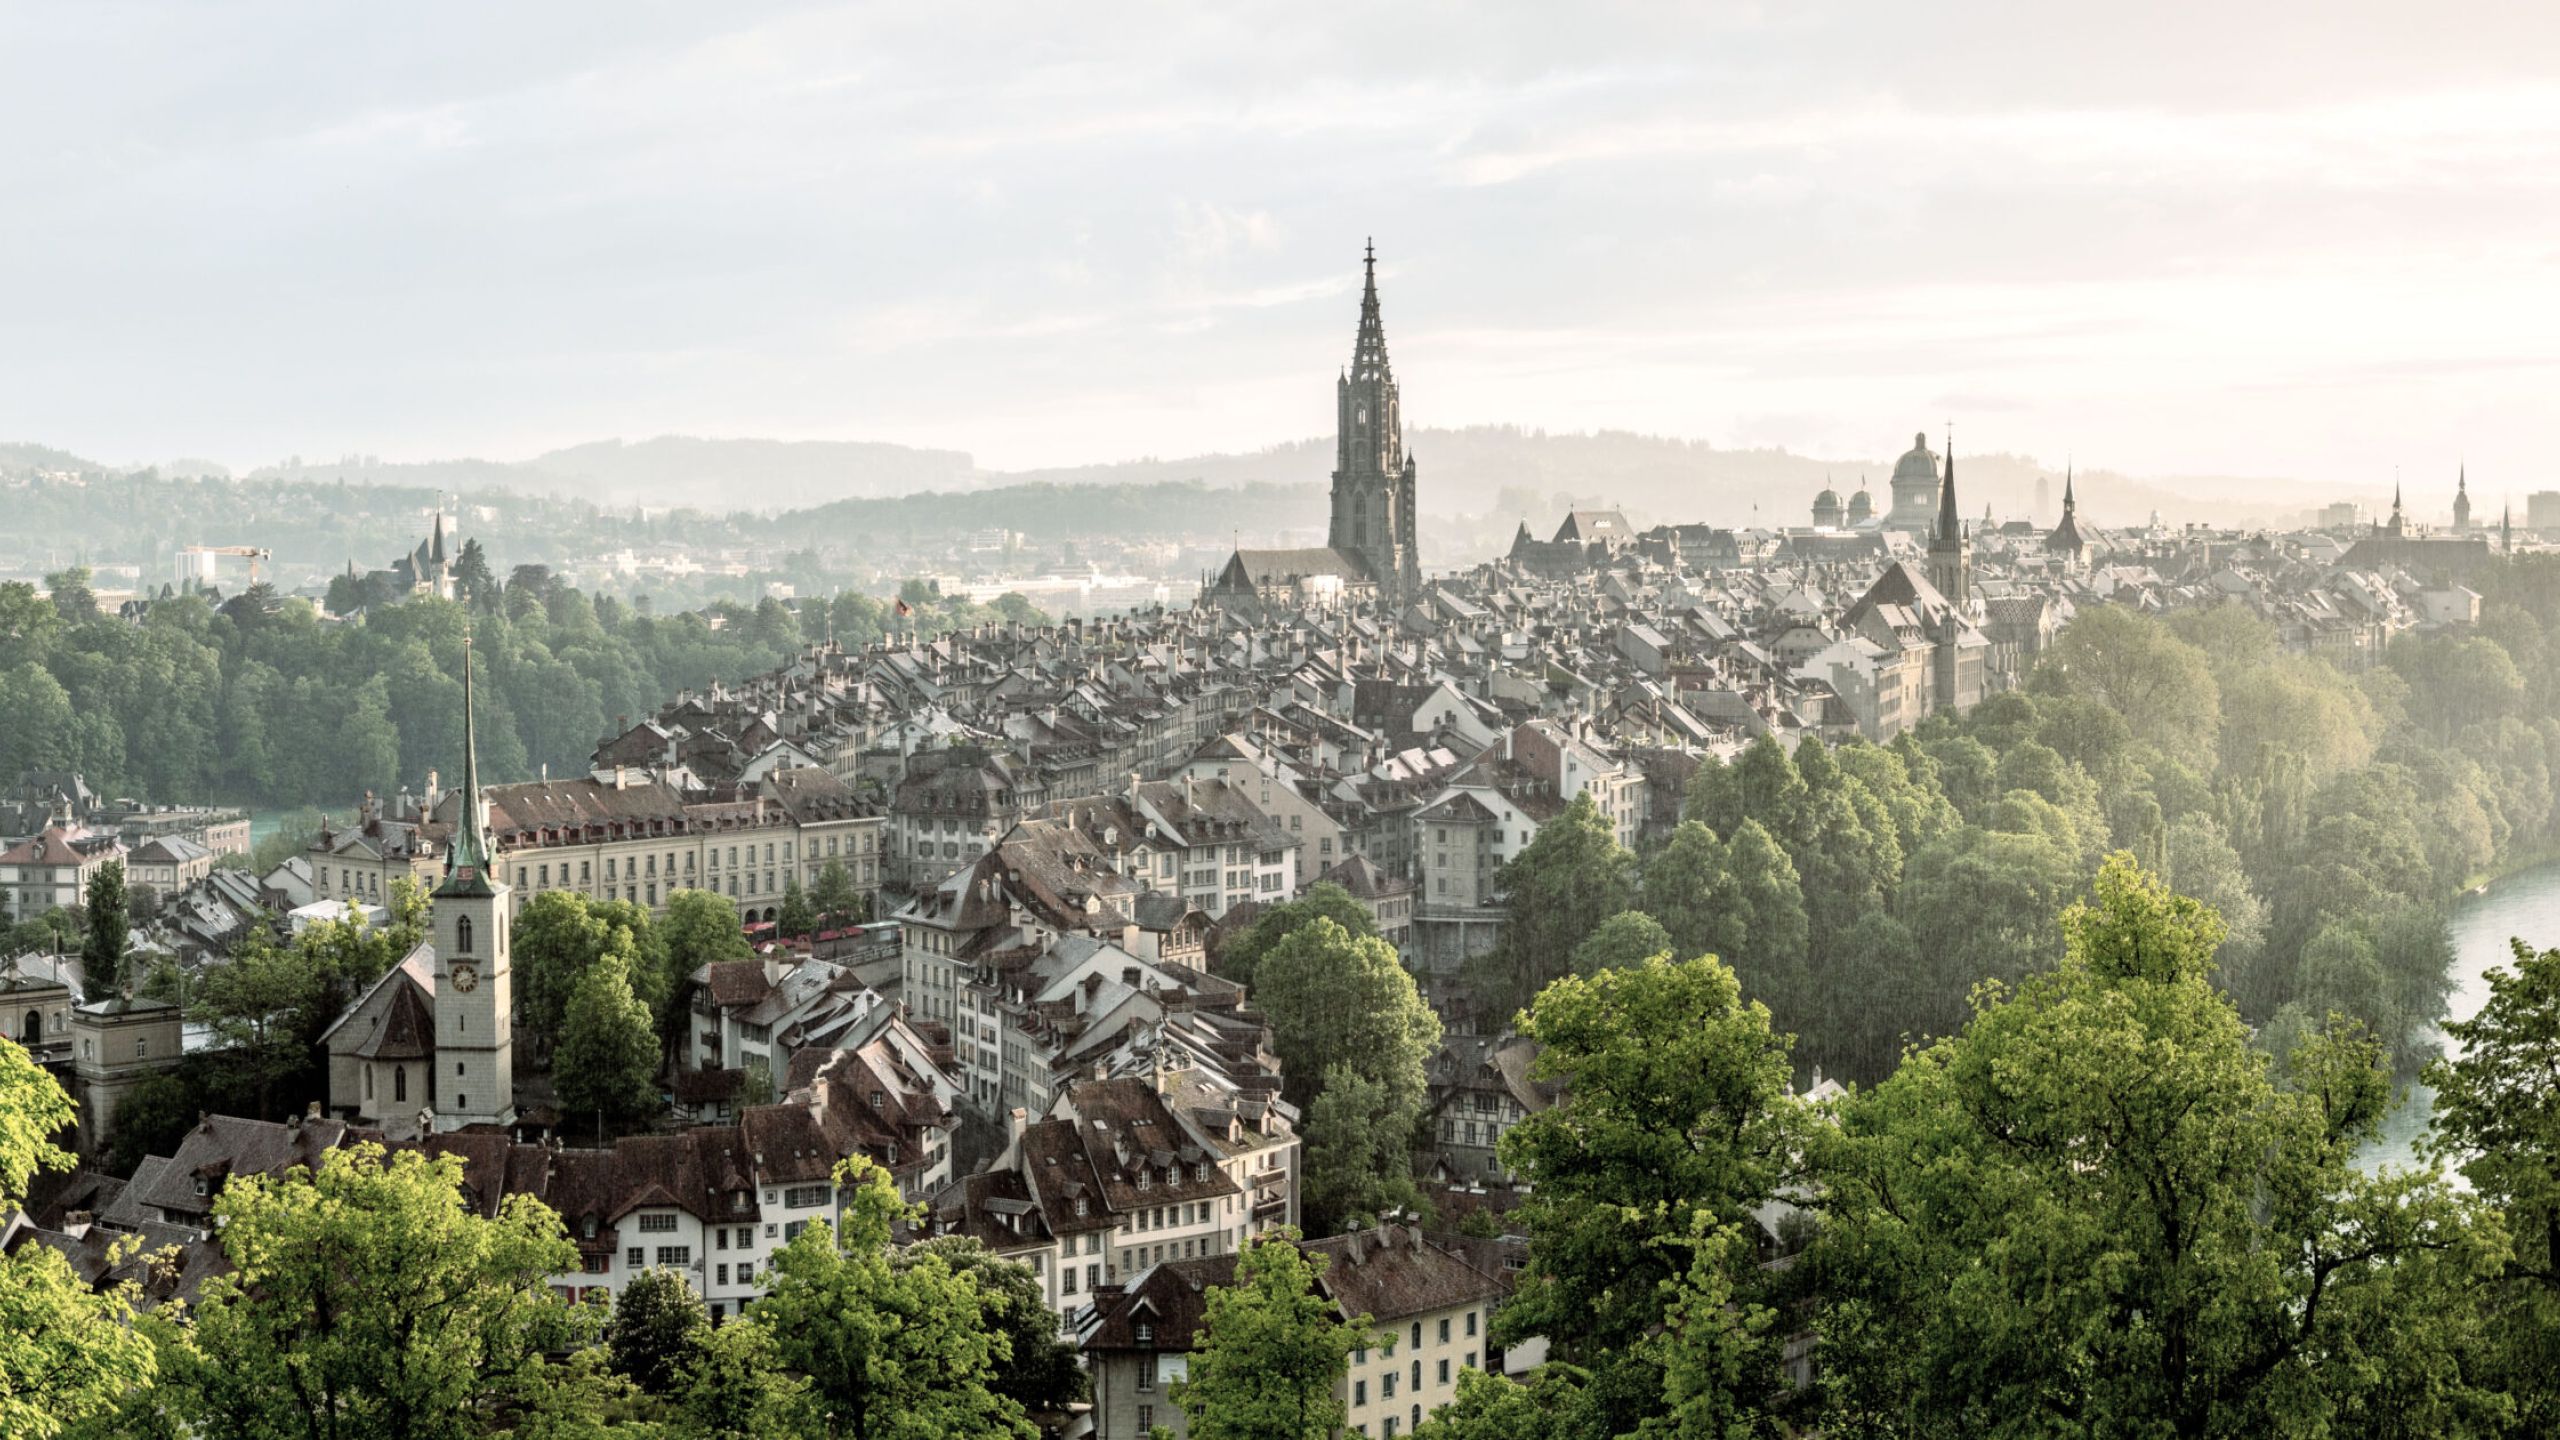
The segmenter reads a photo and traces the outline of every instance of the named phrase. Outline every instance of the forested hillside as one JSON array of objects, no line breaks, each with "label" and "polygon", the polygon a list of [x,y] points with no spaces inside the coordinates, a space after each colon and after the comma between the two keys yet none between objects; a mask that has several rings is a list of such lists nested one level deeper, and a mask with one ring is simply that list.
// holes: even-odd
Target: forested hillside
[{"label": "forested hillside", "polygon": [[[216,609],[195,595],[157,602],[138,626],[98,611],[75,582],[48,599],[26,583],[0,584],[0,715],[0,776],[35,767],[81,770],[99,791],[171,802],[223,801],[265,807],[350,804],[367,790],[389,793],[441,767],[450,783],[461,752],[461,650],[467,606],[426,598],[374,609],[356,622],[325,621],[311,605],[254,587]],[[468,619],[478,660],[479,750],[483,776],[492,783],[581,770],[617,717],[649,715],[679,690],[769,670],[802,641],[801,619],[776,601],[661,617],[608,596],[592,599],[530,565],[474,594]],[[848,594],[805,610],[813,627],[858,645],[880,637],[891,602]],[[913,589],[914,623],[926,633],[992,618],[1038,618],[1014,597],[1005,609],[946,599]]]}]

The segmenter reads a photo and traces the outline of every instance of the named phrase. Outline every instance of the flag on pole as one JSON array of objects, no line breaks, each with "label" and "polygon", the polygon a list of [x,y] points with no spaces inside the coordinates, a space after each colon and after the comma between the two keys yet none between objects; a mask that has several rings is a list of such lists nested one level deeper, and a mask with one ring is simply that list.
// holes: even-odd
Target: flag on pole
[{"label": "flag on pole", "polygon": [[910,616],[913,612],[912,607],[900,597],[895,603],[895,614],[902,618]]}]

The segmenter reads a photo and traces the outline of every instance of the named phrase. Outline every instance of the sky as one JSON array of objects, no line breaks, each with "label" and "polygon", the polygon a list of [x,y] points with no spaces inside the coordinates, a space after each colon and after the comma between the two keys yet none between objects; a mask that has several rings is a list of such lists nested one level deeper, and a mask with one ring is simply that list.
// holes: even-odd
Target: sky
[{"label": "sky", "polygon": [[1324,434],[1354,328],[1363,240],[1376,237],[1387,327],[1410,424],[1624,429],[1829,456],[1884,457],[1952,421],[1958,444],[2149,475],[2291,476],[2342,490],[2446,488],[2457,464],[2487,496],[2553,484],[2548,401],[2560,376],[2560,5],[1967,3],[1154,5],[57,5],[7,0],[0,64],[0,270],[0,433],[108,460],[518,457],[588,439],[666,434],[881,440],[966,450],[991,469],[1246,449]]}]

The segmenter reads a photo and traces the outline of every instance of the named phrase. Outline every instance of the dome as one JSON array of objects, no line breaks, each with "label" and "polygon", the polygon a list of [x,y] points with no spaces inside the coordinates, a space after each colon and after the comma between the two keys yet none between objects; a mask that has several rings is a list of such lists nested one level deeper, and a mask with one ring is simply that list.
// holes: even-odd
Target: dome
[{"label": "dome", "polygon": [[1813,502],[1816,508],[1838,508],[1842,503],[1841,498],[1835,490],[1827,487],[1818,493]]},{"label": "dome", "polygon": [[1893,477],[1897,484],[1918,480],[1934,483],[1938,477],[1938,461],[1927,445],[1925,432],[1914,436],[1914,446],[1897,461]]}]

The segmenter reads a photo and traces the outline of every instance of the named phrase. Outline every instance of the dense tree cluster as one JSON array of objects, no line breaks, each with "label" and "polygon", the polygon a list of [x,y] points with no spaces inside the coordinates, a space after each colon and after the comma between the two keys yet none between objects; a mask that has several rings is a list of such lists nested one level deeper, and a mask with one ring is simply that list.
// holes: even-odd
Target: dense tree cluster
[{"label": "dense tree cluster", "polygon": [[1653,950],[1722,956],[1796,1043],[1797,1068],[1873,1082],[1890,1073],[1908,1043],[1953,1032],[1979,982],[2016,983],[2051,964],[2061,944],[2056,918],[2112,848],[2127,849],[2225,917],[2214,973],[2276,1056],[2334,1011],[2356,1018],[2385,1045],[2397,1073],[2414,1075],[2449,982],[2444,906],[2489,868],[2543,854],[2560,835],[2560,653],[2544,642],[2543,615],[2560,622],[2560,565],[2531,561],[2500,571],[2479,633],[2411,633],[2393,641],[2380,667],[2352,676],[2319,659],[2280,653],[2272,629],[2236,605],[2161,619],[2101,605],[2079,615],[2020,691],[1991,697],[1962,719],[1936,718],[1890,745],[1759,742],[1694,777],[1680,826],[1649,855],[1627,855],[1585,804],[1545,827],[1503,875],[1518,917],[1478,977],[1493,1014],[1505,1013],[1559,976],[1641,958]]},{"label": "dense tree cluster", "polygon": [[[918,589],[904,618],[889,601],[853,592],[791,608],[769,598],[751,607],[723,601],[703,611],[661,617],[608,595],[591,598],[535,565],[518,566],[502,583],[485,563],[464,566],[462,603],[423,598],[373,604],[352,624],[328,619],[306,602],[249,592],[217,607],[192,594],[155,602],[138,625],[87,605],[83,571],[51,576],[52,597],[22,582],[0,583],[0,711],[13,721],[0,735],[0,777],[36,768],[81,770],[100,791],[174,801],[343,807],[368,791],[387,794],[441,767],[449,780],[461,747],[460,649],[467,623],[474,640],[481,772],[491,783],[530,778],[543,768],[578,774],[617,718],[649,715],[677,691],[767,671],[804,641],[833,637],[855,645],[914,628],[926,634],[992,620],[1044,620],[1017,595],[987,605]],[[346,605],[379,598],[343,593]]]},{"label": "dense tree cluster", "polygon": [[[1528,1382],[1475,1377],[1418,1434],[1430,1440],[1656,1437],[2079,1435],[2248,1436],[2544,1434],[2560,1398],[2548,1236],[2560,1186],[2560,1140],[2546,1078],[2560,1062],[2560,952],[2523,951],[2478,1020],[2458,1030],[2465,1058],[2436,1068],[2442,1155],[2466,1164],[2468,1192],[2433,1169],[2371,1171],[2357,1164],[2392,1090],[2385,1051],[2354,1018],[2333,1015],[2278,1060],[2257,1046],[2211,969],[2229,934],[2219,915],[2118,852],[2058,920],[2057,963],[2013,985],[1986,985],[1954,1032],[1912,1053],[1883,1083],[1817,1107],[1788,1092],[1786,1045],[1719,960],[1657,957],[1555,982],[1524,1017],[1565,1097],[1504,1137],[1503,1157],[1527,1178],[1528,1270],[1495,1324],[1499,1341],[1549,1338],[1554,1359]],[[1790,1345],[1812,1362],[1790,1381]]]}]

